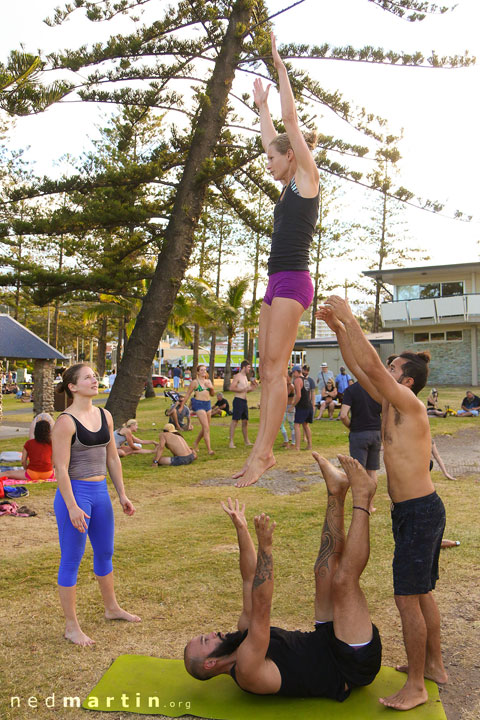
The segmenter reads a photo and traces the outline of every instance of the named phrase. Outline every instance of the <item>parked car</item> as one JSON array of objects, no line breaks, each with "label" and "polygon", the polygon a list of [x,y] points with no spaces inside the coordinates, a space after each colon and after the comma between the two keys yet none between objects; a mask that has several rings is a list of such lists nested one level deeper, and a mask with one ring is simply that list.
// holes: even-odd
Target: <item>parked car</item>
[{"label": "parked car", "polygon": [[163,375],[152,375],[152,383],[154,388],[159,386],[162,387],[168,387],[169,385],[169,378]]}]

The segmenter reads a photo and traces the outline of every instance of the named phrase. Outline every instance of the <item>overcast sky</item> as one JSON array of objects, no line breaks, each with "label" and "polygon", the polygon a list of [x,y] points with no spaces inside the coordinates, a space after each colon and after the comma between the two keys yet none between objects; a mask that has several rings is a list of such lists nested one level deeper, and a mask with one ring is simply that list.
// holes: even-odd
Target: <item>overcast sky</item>
[{"label": "overcast sky", "polygon": [[[480,0],[459,0],[457,9],[442,16],[430,16],[421,23],[411,23],[397,19],[366,0],[306,0],[301,5],[276,19],[275,28],[279,44],[291,42],[361,47],[368,45],[409,52],[421,50],[427,57],[434,48],[440,55],[463,54],[467,49],[479,58],[479,66],[465,69],[443,70],[378,66],[329,60],[301,62],[328,89],[341,91],[345,99],[387,118],[393,132],[403,131],[401,173],[398,182],[421,196],[446,203],[445,214],[452,214],[457,208],[476,217],[468,224],[417,210],[408,210],[407,217],[412,244],[424,248],[432,256],[429,265],[477,260],[480,235],[478,204],[478,174],[480,163],[478,96],[480,85]],[[66,102],[38,116],[18,119],[13,142],[18,146],[31,145],[27,156],[36,161],[36,170],[43,174],[54,173],[54,162],[66,151],[77,156],[88,144],[88,137],[95,137],[95,125],[101,122],[101,108]],[[91,24],[75,13],[65,25],[52,29],[41,22],[58,4],[52,0],[17,0],[2,4],[2,23],[0,27],[0,46],[3,57],[21,42],[30,51],[75,47],[108,37],[114,30],[108,23]],[[341,131],[343,138],[364,143],[360,134],[342,127],[320,108],[316,123],[321,132]],[[352,189],[345,199],[353,216],[366,198]],[[327,266],[339,276],[349,276],[349,270],[335,257]],[[292,4],[292,0],[270,0],[269,7],[273,13]],[[160,11],[167,3],[162,0],[152,0],[149,11]],[[125,20],[119,19],[114,32],[130,27]],[[278,104],[273,100],[271,109],[278,112]]]}]

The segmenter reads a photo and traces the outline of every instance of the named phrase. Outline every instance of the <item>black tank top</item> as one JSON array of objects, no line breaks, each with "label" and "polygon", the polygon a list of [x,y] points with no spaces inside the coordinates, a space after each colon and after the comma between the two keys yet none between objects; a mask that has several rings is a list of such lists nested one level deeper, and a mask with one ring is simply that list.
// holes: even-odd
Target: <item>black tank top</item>
[{"label": "black tank top", "polygon": [[[325,632],[317,632],[288,631],[280,628],[270,627],[270,641],[266,657],[273,661],[278,668],[281,676],[281,685],[278,695],[294,697],[330,697],[341,701],[349,694],[345,690],[345,681],[337,666],[336,662]],[[235,664],[229,672],[236,683]]]},{"label": "black tank top", "polygon": [[304,378],[300,378],[303,382],[300,399],[296,406],[297,408],[302,409],[309,409],[311,406],[311,402],[310,389],[309,385]]},{"label": "black tank top", "polygon": [[305,198],[299,195],[295,184],[295,180],[293,177],[291,182],[287,185],[276,204],[274,212],[274,226],[270,256],[268,262],[268,275],[283,271],[309,271],[310,247],[318,216],[319,200],[319,194],[312,198]]}]

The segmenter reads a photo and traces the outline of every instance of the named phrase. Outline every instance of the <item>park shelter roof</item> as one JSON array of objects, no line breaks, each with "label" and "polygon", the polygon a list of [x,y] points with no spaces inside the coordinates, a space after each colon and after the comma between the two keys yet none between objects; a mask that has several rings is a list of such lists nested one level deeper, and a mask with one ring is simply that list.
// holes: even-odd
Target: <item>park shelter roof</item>
[{"label": "park shelter roof", "polygon": [[8,315],[4,314],[0,314],[0,357],[12,359],[52,359],[67,360],[65,356],[20,323]]}]

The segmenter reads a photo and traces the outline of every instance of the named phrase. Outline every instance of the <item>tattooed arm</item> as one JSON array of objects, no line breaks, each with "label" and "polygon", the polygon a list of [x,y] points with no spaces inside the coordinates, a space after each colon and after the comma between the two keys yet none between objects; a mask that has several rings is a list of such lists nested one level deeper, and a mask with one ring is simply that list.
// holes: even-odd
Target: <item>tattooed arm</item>
[{"label": "tattooed arm", "polygon": [[257,561],[257,554],[247,524],[245,513],[245,503],[240,507],[238,499],[233,503],[229,496],[227,502],[221,502],[222,507],[231,519],[236,529],[240,555],[239,559],[242,582],[243,608],[237,624],[239,630],[244,630],[248,629],[250,620],[252,605],[252,587],[256,569]]},{"label": "tattooed arm", "polygon": [[263,513],[255,518],[255,528],[258,540],[257,564],[252,587],[252,608],[248,634],[246,638],[237,650],[236,677],[239,684],[243,689],[259,694],[271,694],[279,691],[281,684],[280,673],[276,665],[266,657],[270,641],[270,615],[273,592],[273,571],[272,540],[276,522],[271,522],[269,517]]}]

